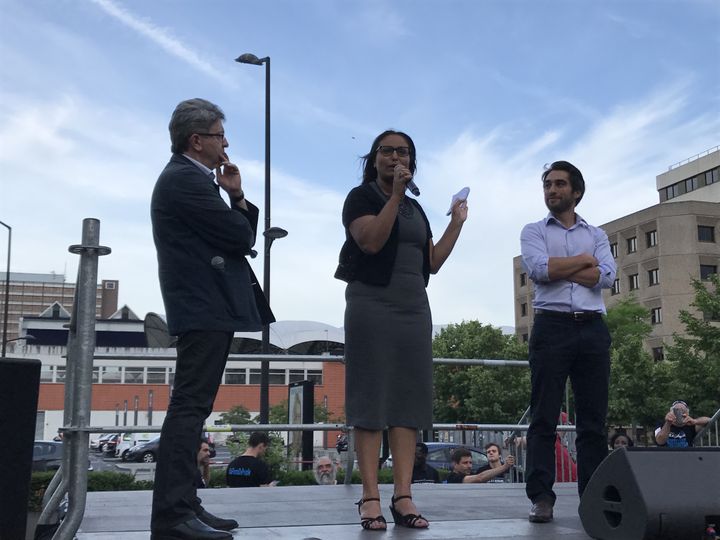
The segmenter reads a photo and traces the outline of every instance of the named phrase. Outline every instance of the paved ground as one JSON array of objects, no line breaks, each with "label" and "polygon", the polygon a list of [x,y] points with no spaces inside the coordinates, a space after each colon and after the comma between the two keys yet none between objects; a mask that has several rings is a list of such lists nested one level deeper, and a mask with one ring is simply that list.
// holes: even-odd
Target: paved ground
[{"label": "paved ground", "polygon": [[[524,492],[524,486],[519,484],[469,485],[443,485],[415,485],[414,497],[423,514],[431,521],[431,527],[423,532],[389,525],[388,532],[377,537],[384,539],[454,540],[467,539],[496,540],[526,538],[541,539],[584,540],[591,538],[584,533],[577,511],[579,501],[575,484],[556,484],[558,499],[555,509],[556,520],[549,524],[532,524],[527,521],[529,505]],[[370,534],[361,530],[354,502],[360,498],[360,486],[341,486],[319,486],[231,489],[210,489],[202,492],[205,507],[214,514],[237,519],[241,527],[233,531],[235,539],[280,540],[368,540]],[[149,539],[150,492],[90,492],[84,519],[77,540],[145,540]],[[390,485],[381,487],[384,508],[390,500]],[[386,518],[391,519],[389,510],[385,510]]]}]

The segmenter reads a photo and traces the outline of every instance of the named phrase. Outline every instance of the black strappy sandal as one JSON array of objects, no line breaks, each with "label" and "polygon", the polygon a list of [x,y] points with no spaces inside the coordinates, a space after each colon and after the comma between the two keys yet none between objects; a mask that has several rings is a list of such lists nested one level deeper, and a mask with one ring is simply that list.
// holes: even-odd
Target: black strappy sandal
[{"label": "black strappy sandal", "polygon": [[[407,514],[403,515],[398,512],[395,507],[395,502],[402,499],[412,499],[411,495],[402,495],[398,497],[392,496],[390,508],[395,524],[409,528],[422,529],[429,528],[429,521],[420,514]],[[418,520],[423,520],[428,524],[425,526],[417,526]]]},{"label": "black strappy sandal", "polygon": [[[376,501],[380,502],[380,499],[376,497],[362,499],[355,503],[358,507],[358,512],[361,518],[361,526],[364,530],[377,531],[387,531],[387,524],[386,520],[382,514],[378,515],[379,516],[373,518],[369,517],[362,517],[361,507],[364,503],[372,501]],[[375,522],[380,523],[386,525],[383,527],[378,527],[374,528],[370,526]]]}]

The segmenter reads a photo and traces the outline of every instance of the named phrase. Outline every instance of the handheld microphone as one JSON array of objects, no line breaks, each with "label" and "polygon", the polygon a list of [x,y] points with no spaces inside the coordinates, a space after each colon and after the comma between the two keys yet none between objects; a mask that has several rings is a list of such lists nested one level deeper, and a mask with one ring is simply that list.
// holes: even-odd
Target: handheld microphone
[{"label": "handheld microphone", "polygon": [[409,189],[412,194],[416,197],[420,195],[420,191],[419,189],[412,179],[406,183],[406,189]]}]

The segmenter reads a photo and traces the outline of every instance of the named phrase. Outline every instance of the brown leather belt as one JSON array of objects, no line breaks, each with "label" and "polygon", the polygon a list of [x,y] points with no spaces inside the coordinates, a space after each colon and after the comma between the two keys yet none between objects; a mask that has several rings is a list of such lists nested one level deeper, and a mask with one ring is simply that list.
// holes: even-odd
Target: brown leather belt
[{"label": "brown leather belt", "polygon": [[602,317],[602,313],[593,311],[579,311],[569,312],[539,309],[534,309],[535,316],[539,315],[578,321],[584,321],[598,319]]}]

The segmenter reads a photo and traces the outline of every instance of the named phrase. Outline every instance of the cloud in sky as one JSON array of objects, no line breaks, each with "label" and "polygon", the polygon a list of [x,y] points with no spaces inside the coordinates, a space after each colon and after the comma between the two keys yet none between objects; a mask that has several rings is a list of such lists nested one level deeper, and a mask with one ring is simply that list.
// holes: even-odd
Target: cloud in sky
[{"label": "cloud in sky", "polygon": [[112,0],[90,0],[111,16],[120,22],[156,44],[172,56],[188,64],[199,71],[215,79],[222,84],[229,84],[229,79],[223,72],[210,61],[202,57],[192,48],[173,36],[170,31],[138,17],[128,10]]},{"label": "cloud in sky", "polygon": [[[375,134],[391,125],[409,132],[418,144],[420,200],[429,215],[435,239],[442,236],[451,195],[467,184],[471,189],[469,218],[454,252],[439,274],[432,277],[428,291],[436,324],[475,319],[498,325],[513,325],[512,258],[518,254],[521,226],[546,215],[539,179],[543,164],[560,158],[576,162],[587,179],[588,191],[578,210],[590,223],[601,224],[658,202],[654,178],[670,164],[717,145],[720,128],[717,96],[720,76],[686,54],[676,57],[653,41],[646,50],[617,23],[609,21],[622,32],[603,37],[634,45],[631,54],[604,59],[597,78],[574,87],[571,80],[586,77],[592,58],[577,60],[561,47],[553,53],[570,74],[564,80],[549,80],[542,39],[517,33],[518,44],[503,42],[503,30],[487,24],[484,33],[470,35],[460,30],[442,35],[444,50],[456,50],[457,65],[473,66],[475,51],[504,43],[504,50],[485,56],[475,70],[446,70],[446,57],[426,48],[427,29],[441,26],[443,16],[426,17],[405,8],[409,3],[348,4],[323,11],[324,2],[314,3],[290,22],[278,16],[285,9],[297,9],[294,3],[268,3],[272,24],[254,12],[240,18],[232,3],[222,4],[240,27],[241,37],[198,30],[197,21],[206,8],[178,1],[176,13],[166,14],[155,3],[94,0],[92,4],[43,4],[8,2],[6,22],[0,21],[0,54],[4,60],[0,107],[1,219],[13,225],[13,272],[65,272],[74,282],[78,257],[67,252],[67,246],[79,242],[82,217],[101,219],[101,242],[114,250],[100,261],[100,278],[120,280],[120,300],[140,314],[162,311],[148,205],[154,182],[170,155],[166,123],[177,101],[199,94],[219,103],[226,113],[231,156],[241,168],[246,193],[263,211],[263,75],[206,60],[218,49],[267,50],[273,55],[273,101],[272,224],[289,230],[289,236],[273,244],[271,301],[279,319],[311,319],[339,326],[343,323],[344,283],[332,278],[344,235],[340,215],[346,193],[359,182],[358,156],[366,153]],[[644,14],[648,41],[665,28],[664,18]],[[309,37],[330,35],[335,47],[305,51]],[[482,11],[461,2],[469,16],[491,18],[498,5],[484,4]],[[583,26],[565,40],[592,38],[584,13],[576,14]],[[536,66],[511,62],[516,45]],[[193,70],[177,70],[164,56],[191,63]],[[97,17],[107,14],[123,24],[97,26]],[[259,276],[262,272],[262,244],[258,242],[259,257],[250,262]],[[698,15],[694,26],[713,19],[691,2]],[[254,84],[240,94],[234,88],[243,76]],[[696,45],[707,53],[717,41],[709,37]],[[542,20],[545,15],[527,7],[522,16]],[[226,67],[232,75],[228,84],[217,84]],[[55,48],[65,53],[49,59],[47,52]],[[652,77],[638,69],[652,63]],[[114,66],[103,65],[106,58],[118,59]],[[47,29],[29,40],[36,27]],[[608,96],[608,79],[617,95]],[[619,13],[629,21],[640,15]]]}]

